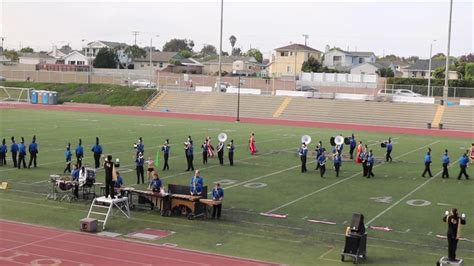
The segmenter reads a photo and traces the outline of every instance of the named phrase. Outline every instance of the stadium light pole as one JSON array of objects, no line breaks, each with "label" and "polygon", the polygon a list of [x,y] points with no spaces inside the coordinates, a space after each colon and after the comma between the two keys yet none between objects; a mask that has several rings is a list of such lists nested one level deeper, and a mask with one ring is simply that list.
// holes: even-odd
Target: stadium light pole
[{"label": "stadium light pole", "polygon": [[150,86],[153,79],[153,70],[152,59],[152,55],[153,37],[157,37],[158,39],[159,35],[155,35],[150,38],[150,46],[149,50],[150,56],[149,54],[150,68]]},{"label": "stadium light pole", "polygon": [[220,91],[221,83],[222,65],[222,48],[223,30],[223,0],[221,0],[221,8],[220,31],[220,38],[219,57],[219,65],[218,78],[217,82],[218,86],[217,87],[218,91]]},{"label": "stadium light pole", "polygon": [[452,14],[452,10],[453,0],[450,0],[449,20],[448,27],[448,40],[447,49],[445,73],[445,79],[443,91],[443,101],[447,103],[448,96],[448,92],[449,66],[450,48],[451,32]]},{"label": "stadium light pole", "polygon": [[[91,84],[92,68],[93,68],[92,55],[89,50],[89,48],[87,48],[87,56],[89,60],[89,64],[88,79],[88,84]],[[84,43],[85,42],[89,42],[87,41],[89,40],[85,39],[80,40]]]},{"label": "stadium light pole", "polygon": [[427,95],[429,98],[430,94],[431,78],[432,77],[431,73],[432,57],[432,47],[434,42],[436,42],[436,40],[432,40],[432,42],[430,44],[430,49],[429,66],[429,71],[428,76],[429,74],[428,85],[428,95]]}]

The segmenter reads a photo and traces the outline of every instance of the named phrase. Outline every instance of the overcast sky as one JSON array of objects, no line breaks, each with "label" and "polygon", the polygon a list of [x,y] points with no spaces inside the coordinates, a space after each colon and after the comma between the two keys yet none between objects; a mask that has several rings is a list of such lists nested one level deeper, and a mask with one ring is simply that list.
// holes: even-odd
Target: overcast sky
[{"label": "overcast sky", "polygon": [[[449,0],[439,1],[328,1],[237,1],[224,0],[224,20],[223,51],[230,51],[229,35],[237,36],[236,46],[246,51],[251,47],[259,48],[268,58],[272,49],[286,45],[292,42],[305,43],[302,34],[309,34],[308,45],[323,52],[326,44],[346,49],[361,51],[372,51],[377,55],[397,54],[403,56],[417,55],[423,58],[429,58],[429,48],[431,40],[436,39],[433,49],[433,53],[441,52],[446,53],[447,48]],[[0,35],[5,37],[5,47],[9,49],[30,46],[37,50],[50,50],[53,44],[59,46],[69,43],[75,50],[83,47],[82,38],[89,41],[98,40],[115,41],[133,44],[134,38],[131,31],[140,31],[136,42],[142,46],[148,46],[153,35],[161,35],[153,39],[153,45],[161,48],[166,41],[172,38],[189,38],[195,41],[195,50],[199,50],[204,44],[212,44],[218,48],[219,40],[220,1],[148,1],[142,2],[118,1],[58,1],[54,2],[0,0]],[[454,0],[453,11],[451,54],[457,56],[465,54],[473,51],[473,3],[469,0]]]}]

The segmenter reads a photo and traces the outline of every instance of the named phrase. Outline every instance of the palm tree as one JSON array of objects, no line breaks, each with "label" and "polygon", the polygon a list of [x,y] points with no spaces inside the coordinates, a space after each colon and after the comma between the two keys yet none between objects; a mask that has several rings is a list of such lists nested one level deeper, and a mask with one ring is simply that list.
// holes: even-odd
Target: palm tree
[{"label": "palm tree", "polygon": [[[235,42],[236,44],[237,38],[233,35],[232,34],[229,38],[230,43],[232,48],[232,51],[234,50]],[[230,53],[232,54],[232,52]]]}]

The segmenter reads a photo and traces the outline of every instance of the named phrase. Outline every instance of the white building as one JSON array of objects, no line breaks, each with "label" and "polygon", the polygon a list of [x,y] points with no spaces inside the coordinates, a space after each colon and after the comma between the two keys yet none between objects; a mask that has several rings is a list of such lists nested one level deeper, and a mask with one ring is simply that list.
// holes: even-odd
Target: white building
[{"label": "white building", "polygon": [[48,55],[57,59],[60,59],[72,52],[72,48],[67,45],[62,47],[58,49],[57,46],[53,45],[52,49],[48,54]]},{"label": "white building", "polygon": [[375,53],[371,52],[365,52],[347,51],[337,48],[333,48],[328,50],[327,50],[324,56],[323,66],[341,71],[349,71],[353,66],[365,63],[370,63],[368,62],[374,63],[376,59]]},{"label": "white building", "polygon": [[80,52],[75,50],[70,53],[62,58],[62,59],[64,62],[64,64],[71,65],[90,65],[90,59]]},{"label": "white building", "polygon": [[124,43],[105,41],[95,41],[87,44],[87,46],[83,48],[83,51],[85,56],[95,58],[100,49],[104,48],[108,48],[113,49],[119,47],[124,47],[128,46],[128,45]]},{"label": "white building", "polygon": [[32,65],[43,64],[56,64],[57,59],[48,55],[49,54],[43,53],[24,53],[26,54],[22,54],[19,58],[19,63],[22,64]]},{"label": "white building", "polygon": [[[435,70],[441,67],[445,68],[446,60],[432,60],[431,65],[431,70],[429,70],[429,59],[424,60],[418,60],[412,65],[401,69],[404,78],[422,78],[427,79],[431,76],[433,76]],[[448,75],[449,75],[448,79],[458,79],[458,75],[456,71],[449,71]]]}]

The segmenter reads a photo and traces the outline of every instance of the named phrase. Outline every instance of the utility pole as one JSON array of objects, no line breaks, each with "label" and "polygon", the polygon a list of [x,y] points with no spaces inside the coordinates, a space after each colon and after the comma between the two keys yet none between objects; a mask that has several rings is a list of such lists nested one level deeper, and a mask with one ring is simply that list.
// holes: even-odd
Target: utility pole
[{"label": "utility pole", "polygon": [[443,90],[443,99],[446,104],[447,102],[448,96],[448,92],[449,66],[450,48],[451,30],[452,14],[452,10],[453,0],[451,0],[450,3],[449,19],[448,34],[448,41],[447,50],[446,63],[445,76],[445,80]]},{"label": "utility pole", "polygon": [[306,34],[301,35],[304,37],[305,41],[305,46],[307,46],[307,39],[309,39],[309,35],[307,34]]},{"label": "utility pole", "polygon": [[134,45],[136,45],[137,39],[137,35],[139,35],[139,31],[132,31],[132,33],[134,36]]},{"label": "utility pole", "polygon": [[7,37],[1,36],[0,35],[1,41],[1,52],[3,52],[4,48],[4,39]]},{"label": "utility pole", "polygon": [[[437,41],[435,40],[433,40],[430,44],[430,52],[429,65],[428,76],[429,74],[428,85],[428,91],[427,95],[428,97],[430,96],[431,80],[432,75],[431,74],[432,57],[432,50],[433,42]],[[431,94],[433,94],[432,92]]]}]

